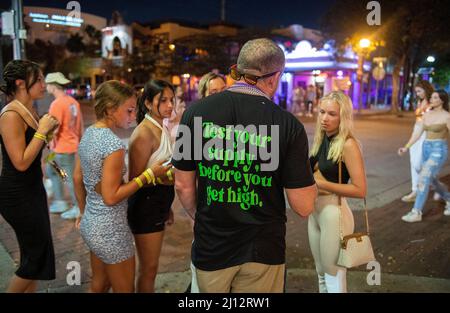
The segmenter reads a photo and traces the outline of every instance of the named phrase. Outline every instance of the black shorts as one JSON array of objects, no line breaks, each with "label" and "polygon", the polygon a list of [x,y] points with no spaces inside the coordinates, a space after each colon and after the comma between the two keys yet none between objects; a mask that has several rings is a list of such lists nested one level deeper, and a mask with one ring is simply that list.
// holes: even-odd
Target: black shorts
[{"label": "black shorts", "polygon": [[170,209],[173,202],[175,193],[173,186],[157,185],[150,187],[142,188],[129,198],[128,203],[128,222],[133,234],[143,234],[163,231],[165,227],[165,223],[168,218]]}]

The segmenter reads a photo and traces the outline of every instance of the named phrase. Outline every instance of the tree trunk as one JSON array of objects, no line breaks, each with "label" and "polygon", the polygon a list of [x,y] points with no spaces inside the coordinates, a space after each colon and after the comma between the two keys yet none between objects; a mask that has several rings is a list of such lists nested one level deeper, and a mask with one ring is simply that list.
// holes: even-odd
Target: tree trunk
[{"label": "tree trunk", "polygon": [[402,55],[397,61],[394,67],[392,77],[392,97],[391,104],[392,102],[391,112],[394,113],[398,113],[399,111],[399,102],[400,80],[400,72],[405,60],[405,55]]}]

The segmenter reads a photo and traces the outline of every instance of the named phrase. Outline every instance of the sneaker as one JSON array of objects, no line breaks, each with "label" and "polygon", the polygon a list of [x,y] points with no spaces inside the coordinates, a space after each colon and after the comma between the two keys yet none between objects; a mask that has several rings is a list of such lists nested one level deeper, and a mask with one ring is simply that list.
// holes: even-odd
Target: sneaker
[{"label": "sneaker", "polygon": [[50,213],[61,213],[66,211],[70,208],[69,207],[66,201],[60,200],[56,200],[51,204],[49,209]]},{"label": "sneaker", "polygon": [[79,216],[80,212],[79,208],[78,206],[74,206],[69,210],[67,211],[62,214],[61,213],[61,218],[66,219],[75,219]]},{"label": "sneaker", "polygon": [[440,201],[442,198],[436,191],[433,196],[433,200],[436,201]]},{"label": "sneaker", "polygon": [[406,222],[412,223],[414,222],[418,222],[422,221],[422,213],[414,209],[412,209],[412,210],[402,217],[402,220]]},{"label": "sneaker", "polygon": [[448,201],[447,200],[445,209],[443,213],[445,216],[450,216],[450,201]]},{"label": "sneaker", "polygon": [[401,200],[404,202],[414,202],[416,198],[416,192],[414,191],[412,192],[411,193],[407,195],[402,197]]}]

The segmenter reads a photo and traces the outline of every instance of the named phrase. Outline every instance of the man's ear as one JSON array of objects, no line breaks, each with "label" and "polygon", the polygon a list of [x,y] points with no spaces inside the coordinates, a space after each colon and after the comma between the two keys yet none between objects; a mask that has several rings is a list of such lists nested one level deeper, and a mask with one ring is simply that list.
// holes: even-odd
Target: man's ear
[{"label": "man's ear", "polygon": [[281,77],[282,72],[277,72],[277,73],[270,77],[266,80],[268,84],[271,88],[273,88],[277,89],[278,87],[279,80]]}]

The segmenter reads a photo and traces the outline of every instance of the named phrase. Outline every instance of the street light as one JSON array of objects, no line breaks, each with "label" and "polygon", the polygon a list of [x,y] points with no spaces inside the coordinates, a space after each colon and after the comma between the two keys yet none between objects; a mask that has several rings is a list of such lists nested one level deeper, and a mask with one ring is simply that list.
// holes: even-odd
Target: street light
[{"label": "street light", "polygon": [[430,55],[431,56],[428,56],[426,60],[428,61],[426,62],[433,63],[435,62],[435,57]]},{"label": "street light", "polygon": [[359,43],[360,48],[367,48],[371,45],[371,41],[368,39],[364,38],[360,40]]}]

